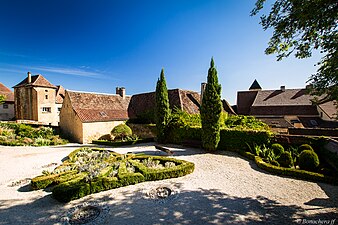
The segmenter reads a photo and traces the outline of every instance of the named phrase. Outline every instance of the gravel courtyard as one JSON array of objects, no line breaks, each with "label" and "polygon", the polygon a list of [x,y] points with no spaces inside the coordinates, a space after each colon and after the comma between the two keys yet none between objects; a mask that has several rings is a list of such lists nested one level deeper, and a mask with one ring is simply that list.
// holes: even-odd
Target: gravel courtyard
[{"label": "gravel courtyard", "polygon": [[[205,153],[199,149],[175,147],[169,147],[174,153],[173,157],[190,161],[195,163],[195,171],[191,174],[183,177],[166,180],[142,183],[98,193],[64,204],[52,199],[50,190],[30,191],[29,179],[38,175],[44,170],[52,170],[73,150],[82,146],[78,144],[69,144],[64,146],[50,147],[10,147],[0,146],[0,225],[5,224],[69,224],[68,220],[77,209],[88,204],[101,208],[101,214],[89,224],[218,224],[338,224],[338,187],[322,183],[315,183],[271,175],[261,170],[251,161],[247,160],[232,152],[225,152],[214,154]],[[144,144],[131,147],[107,148],[120,153],[135,152],[143,152],[147,154],[162,155],[167,155],[157,149],[151,144]],[[158,187],[167,187],[173,190],[172,194],[167,200],[157,200],[149,197],[149,193]]]}]

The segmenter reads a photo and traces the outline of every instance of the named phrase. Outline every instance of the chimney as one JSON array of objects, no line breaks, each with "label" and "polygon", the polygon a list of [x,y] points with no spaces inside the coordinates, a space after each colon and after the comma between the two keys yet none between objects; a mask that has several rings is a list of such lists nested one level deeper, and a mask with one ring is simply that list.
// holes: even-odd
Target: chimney
[{"label": "chimney", "polygon": [[116,95],[120,95],[124,100],[126,96],[126,91],[124,87],[116,87]]},{"label": "chimney", "polygon": [[201,89],[200,102],[201,106],[202,104],[203,95],[207,84],[208,83],[203,82],[201,84]]},{"label": "chimney", "polygon": [[27,74],[27,83],[30,84],[31,82],[31,73],[29,71]]},{"label": "chimney", "polygon": [[285,92],[285,88],[286,90],[285,86],[280,86],[280,90],[283,92]]}]

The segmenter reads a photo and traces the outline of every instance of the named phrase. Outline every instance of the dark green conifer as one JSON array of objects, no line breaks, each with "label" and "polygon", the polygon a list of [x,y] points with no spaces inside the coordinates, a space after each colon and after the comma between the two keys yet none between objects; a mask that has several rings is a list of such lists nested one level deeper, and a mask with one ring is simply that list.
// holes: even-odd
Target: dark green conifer
[{"label": "dark green conifer", "polygon": [[212,151],[216,150],[220,139],[220,119],[222,110],[221,93],[221,86],[218,82],[217,71],[214,65],[214,61],[212,57],[211,61],[211,65],[208,71],[207,83],[202,97],[201,113],[202,131],[202,140],[203,148],[208,151]]},{"label": "dark green conifer", "polygon": [[169,122],[170,116],[170,111],[168,93],[166,82],[164,74],[164,69],[162,69],[161,72],[160,77],[157,82],[156,91],[156,109],[155,113],[156,117],[157,139],[158,142],[161,143],[165,142],[166,132],[166,128]]}]

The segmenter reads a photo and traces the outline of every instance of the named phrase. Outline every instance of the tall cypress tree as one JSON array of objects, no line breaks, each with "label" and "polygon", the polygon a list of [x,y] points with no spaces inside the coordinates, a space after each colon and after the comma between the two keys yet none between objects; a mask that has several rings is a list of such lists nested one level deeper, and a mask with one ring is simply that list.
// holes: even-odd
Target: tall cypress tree
[{"label": "tall cypress tree", "polygon": [[211,61],[211,65],[208,71],[207,83],[202,97],[201,113],[202,131],[202,138],[203,148],[209,151],[213,151],[217,148],[220,138],[220,120],[222,109],[222,104],[220,94],[221,96],[221,86],[218,82],[217,71],[214,65],[214,61],[212,57]]},{"label": "tall cypress tree", "polygon": [[160,77],[157,82],[156,89],[156,119],[157,137],[157,141],[162,144],[165,140],[166,134],[166,127],[168,124],[170,117],[170,111],[168,93],[166,82],[164,74],[164,69],[162,69],[161,72]]}]

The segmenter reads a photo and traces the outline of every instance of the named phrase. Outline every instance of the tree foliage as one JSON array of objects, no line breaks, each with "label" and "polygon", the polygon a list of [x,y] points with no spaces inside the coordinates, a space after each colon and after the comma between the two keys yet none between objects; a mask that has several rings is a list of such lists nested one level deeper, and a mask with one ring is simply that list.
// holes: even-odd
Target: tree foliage
[{"label": "tree foliage", "polygon": [[166,128],[169,122],[170,116],[170,111],[168,93],[166,82],[164,74],[164,70],[162,68],[161,72],[160,77],[157,82],[156,91],[156,111],[155,115],[157,131],[157,138],[160,143],[165,141],[166,133]]},{"label": "tree foliage", "polygon": [[5,96],[4,95],[0,95],[0,104],[3,104],[5,101]]},{"label": "tree foliage", "polygon": [[[311,57],[314,50],[319,49],[323,56],[321,60],[318,64],[319,67],[316,73],[311,75],[309,81],[313,87],[313,94],[319,95],[327,93],[327,97],[323,100],[331,100],[338,99],[338,71],[337,67],[338,63],[338,1],[332,0],[275,0],[271,7],[270,12],[266,15],[261,15],[261,24],[264,30],[272,28],[273,32],[272,36],[265,51],[266,54],[277,54],[277,61],[294,54],[298,58],[304,58]],[[250,15],[257,15],[262,9],[267,0],[257,0],[255,7],[252,11]]]},{"label": "tree foliage", "polygon": [[218,82],[217,71],[214,65],[214,61],[212,57],[211,61],[211,65],[208,71],[207,83],[202,97],[201,113],[202,131],[202,141],[204,149],[209,151],[213,151],[217,148],[220,138],[220,121],[222,110],[222,104],[220,96],[221,94],[221,86]]}]

